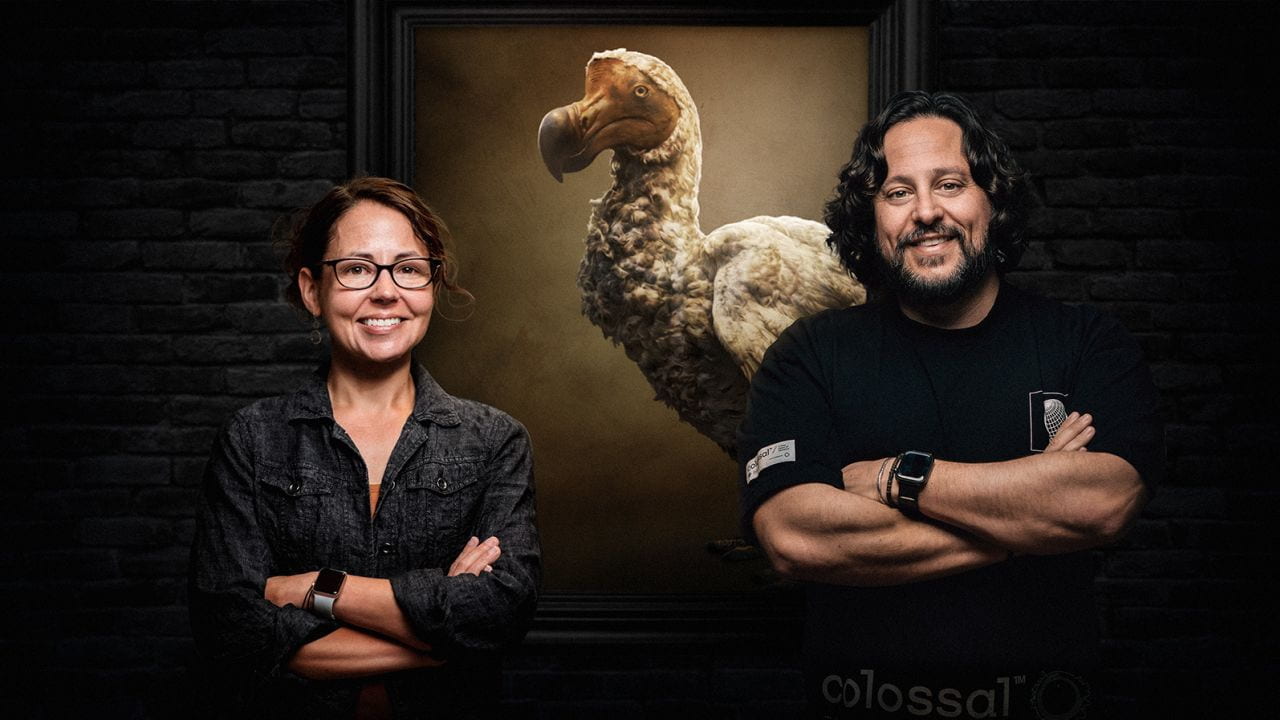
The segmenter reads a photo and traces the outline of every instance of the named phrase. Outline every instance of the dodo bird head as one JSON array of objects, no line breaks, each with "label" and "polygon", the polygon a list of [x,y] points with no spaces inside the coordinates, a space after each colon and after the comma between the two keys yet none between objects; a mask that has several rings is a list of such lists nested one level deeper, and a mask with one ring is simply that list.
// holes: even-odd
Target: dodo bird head
[{"label": "dodo bird head", "polygon": [[541,121],[538,139],[542,158],[551,174],[560,182],[563,173],[579,171],[589,166],[598,154],[608,149],[644,157],[646,153],[660,152],[665,143],[672,139],[683,115],[695,116],[688,91],[673,70],[656,57],[623,49],[594,53],[586,68],[585,93],[581,100],[548,112]]}]

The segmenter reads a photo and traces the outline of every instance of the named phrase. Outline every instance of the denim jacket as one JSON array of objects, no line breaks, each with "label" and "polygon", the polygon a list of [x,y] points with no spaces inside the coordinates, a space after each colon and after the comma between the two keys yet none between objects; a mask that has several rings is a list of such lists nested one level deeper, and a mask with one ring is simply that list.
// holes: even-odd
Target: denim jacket
[{"label": "denim jacket", "polygon": [[[298,647],[340,627],[293,605],[277,608],[262,597],[266,578],[332,567],[362,576],[390,579],[396,600],[417,634],[445,661],[444,667],[395,673],[384,678],[397,717],[411,717],[430,712],[460,715],[467,696],[495,694],[497,650],[520,639],[531,620],[540,579],[540,548],[536,529],[531,458],[527,432],[518,422],[492,407],[447,395],[421,366],[414,366],[416,402],[385,468],[376,515],[371,518],[366,467],[350,436],[334,421],[323,368],[296,393],[256,402],[235,414],[218,435],[206,472],[192,553],[190,603],[194,637],[208,668],[242,704],[285,710],[298,717],[350,717],[361,681],[308,681],[289,672],[284,663]],[[490,573],[446,577],[447,569],[470,537],[499,537],[502,553]]]}]

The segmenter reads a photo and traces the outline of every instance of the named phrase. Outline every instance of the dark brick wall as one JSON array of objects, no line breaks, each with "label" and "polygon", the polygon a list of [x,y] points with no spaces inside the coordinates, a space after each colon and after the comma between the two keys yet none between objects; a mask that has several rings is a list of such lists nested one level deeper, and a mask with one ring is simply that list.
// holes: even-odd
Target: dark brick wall
[{"label": "dark brick wall", "polygon": [[1265,452],[1275,430],[1272,350],[1276,245],[1258,235],[1266,205],[1256,184],[1277,160],[1273,128],[1265,121],[1255,94],[1270,86],[1275,63],[1267,61],[1259,40],[1275,30],[1275,16],[1262,4],[962,2],[941,6],[940,87],[962,92],[990,116],[1035,180],[1043,206],[1033,224],[1032,244],[1015,282],[1064,300],[1091,302],[1116,315],[1137,335],[1146,351],[1166,410],[1169,477],[1126,541],[1104,552],[1100,588],[1108,660],[1115,668],[1105,692],[1126,699],[1121,717],[1158,710],[1170,716],[1222,716],[1227,706],[1253,710],[1249,682],[1277,675],[1276,623],[1261,612],[1275,579],[1276,534],[1267,524],[1280,507]]},{"label": "dark brick wall", "polygon": [[[346,24],[341,3],[25,3],[4,6],[0,231],[6,250],[0,289],[7,308],[0,372],[6,392],[2,534],[5,694],[30,716],[61,716],[72,707],[111,717],[170,717],[192,696],[184,578],[195,488],[214,428],[233,408],[291,385],[315,357],[302,320],[284,305],[268,232],[283,211],[308,203],[346,173]],[[1093,302],[1118,315],[1144,342],[1169,415],[1169,480],[1127,541],[1103,554],[1102,594],[1108,656],[1116,668],[1105,690],[1133,714],[1157,708],[1172,716],[1222,716],[1228,706],[1249,710],[1248,682],[1273,678],[1277,669],[1275,623],[1262,612],[1275,581],[1273,520],[1280,504],[1264,453],[1277,431],[1269,340],[1277,243],[1264,233],[1270,200],[1257,188],[1278,157],[1253,93],[1271,86],[1266,46],[1277,28],[1262,4],[956,2],[940,4],[940,86],[965,93],[995,122],[1034,176],[1043,204],[1018,282],[1064,300]],[[588,648],[538,644],[513,656],[506,683],[514,710],[561,716],[772,717],[797,697],[788,652],[674,648]]]},{"label": "dark brick wall", "polygon": [[346,173],[346,16],[342,2],[78,3],[5,4],[2,37],[4,118],[0,184],[6,317],[2,364],[5,395],[3,515],[4,633],[0,652],[7,682],[23,688],[4,695],[55,715],[93,709],[109,717],[172,716],[191,699],[187,670],[193,653],[185,604],[185,576],[197,482],[216,426],[239,405],[294,384],[316,357],[305,322],[281,302],[281,278],[269,239],[270,226],[286,211],[312,201]]}]

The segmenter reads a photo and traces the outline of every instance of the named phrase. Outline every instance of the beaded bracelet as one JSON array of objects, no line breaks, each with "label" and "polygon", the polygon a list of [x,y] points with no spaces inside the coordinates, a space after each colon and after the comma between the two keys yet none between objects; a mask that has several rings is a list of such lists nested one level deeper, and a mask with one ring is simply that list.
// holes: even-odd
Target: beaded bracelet
[{"label": "beaded bracelet", "polygon": [[893,464],[889,472],[886,482],[886,504],[890,507],[896,509],[899,507],[893,495],[893,481],[902,456],[900,455],[894,458]]}]

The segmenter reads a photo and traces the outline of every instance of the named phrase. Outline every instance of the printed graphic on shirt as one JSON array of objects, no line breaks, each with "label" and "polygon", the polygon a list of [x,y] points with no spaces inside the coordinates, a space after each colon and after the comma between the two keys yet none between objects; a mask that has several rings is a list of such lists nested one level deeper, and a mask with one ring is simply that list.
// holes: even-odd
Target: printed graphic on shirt
[{"label": "printed graphic on shirt", "polygon": [[1029,393],[1030,451],[1035,452],[1043,452],[1067,417],[1069,411],[1066,405],[1068,394],[1056,392],[1034,391]]},{"label": "printed graphic on shirt", "polygon": [[824,718],[909,717],[947,718],[998,718],[1030,720],[1081,720],[1086,717],[1090,702],[1090,687],[1083,677],[1061,670],[1040,671],[1036,674],[1011,673],[982,677],[970,672],[966,677],[923,676],[905,677],[900,673],[881,672],[863,667],[856,675],[830,674],[821,681],[820,692],[826,704]]},{"label": "printed graphic on shirt", "polygon": [[756,479],[763,470],[773,465],[785,462],[796,462],[795,439],[788,439],[761,448],[754,458],[746,464],[746,483],[749,484]]}]

